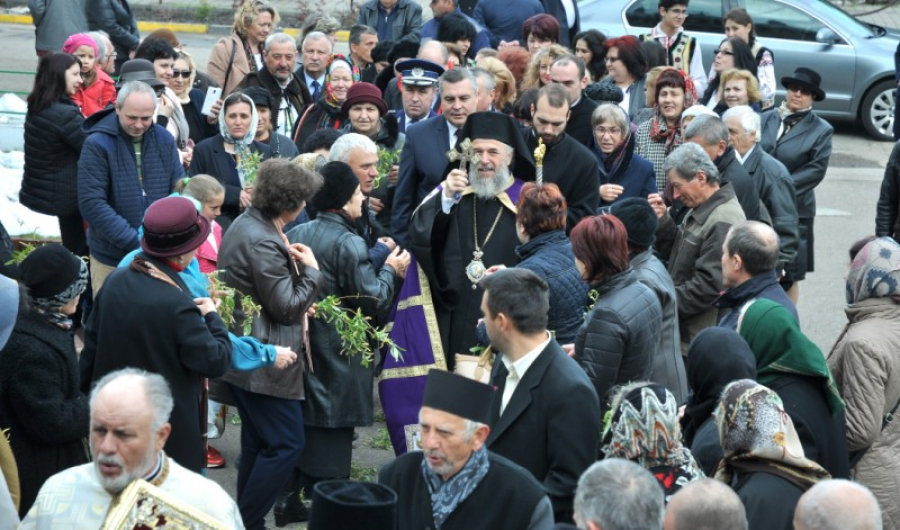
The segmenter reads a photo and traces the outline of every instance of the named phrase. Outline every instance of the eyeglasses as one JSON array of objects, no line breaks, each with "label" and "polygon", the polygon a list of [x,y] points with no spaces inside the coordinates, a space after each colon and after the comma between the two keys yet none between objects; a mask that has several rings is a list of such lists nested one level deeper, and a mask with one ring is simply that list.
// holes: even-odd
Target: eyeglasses
[{"label": "eyeglasses", "polygon": [[620,59],[618,58],[620,57],[612,57],[607,55],[604,59],[605,63],[612,63]]},{"label": "eyeglasses", "polygon": [[734,52],[722,49],[717,49],[714,51],[714,55],[718,55],[720,54],[725,55],[734,56]]},{"label": "eyeglasses", "polygon": [[173,77],[182,77],[180,78],[187,79],[191,77],[192,71],[190,70],[173,70]]},{"label": "eyeglasses", "polygon": [[615,127],[607,128],[599,126],[594,127],[594,132],[601,137],[608,134],[612,136],[617,136],[622,133],[622,129]]},{"label": "eyeglasses", "polygon": [[669,12],[677,16],[682,16],[687,17],[689,13],[688,14],[688,10],[684,9],[668,9],[667,12]]},{"label": "eyeglasses", "polygon": [[790,91],[794,92],[798,92],[803,95],[810,95],[812,94],[812,90],[808,88],[800,86],[793,85],[787,87],[787,90]]}]

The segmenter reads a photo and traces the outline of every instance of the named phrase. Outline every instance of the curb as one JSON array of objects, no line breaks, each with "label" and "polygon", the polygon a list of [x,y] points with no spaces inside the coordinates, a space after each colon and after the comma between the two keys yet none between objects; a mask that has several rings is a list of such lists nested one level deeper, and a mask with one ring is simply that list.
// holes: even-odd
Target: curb
[{"label": "curb", "polygon": [[[138,30],[142,32],[151,32],[158,29],[167,28],[177,33],[208,34],[224,34],[226,35],[231,33],[231,27],[222,25],[199,24],[168,22],[146,21],[138,22]],[[31,15],[19,14],[0,13],[0,23],[30,25],[34,24]],[[281,28],[282,32],[296,38],[301,34],[301,28]],[[347,42],[349,38],[349,31],[345,30],[336,31],[336,40],[343,42]]]}]

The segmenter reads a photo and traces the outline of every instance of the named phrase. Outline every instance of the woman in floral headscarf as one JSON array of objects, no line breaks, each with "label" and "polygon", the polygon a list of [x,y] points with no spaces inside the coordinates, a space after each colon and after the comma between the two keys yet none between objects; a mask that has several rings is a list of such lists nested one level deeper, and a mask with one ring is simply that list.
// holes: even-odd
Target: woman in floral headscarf
[{"label": "woman in floral headscarf", "polygon": [[665,158],[683,142],[681,117],[684,110],[692,106],[698,100],[692,79],[681,71],[669,67],[658,75],[654,88],[656,105],[651,119],[639,125],[636,135],[636,153],[653,163],[656,175],[657,190],[665,190],[666,180],[664,169]]},{"label": "woman in floral headscarf", "polygon": [[307,108],[296,127],[293,138],[299,152],[303,152],[303,145],[308,136],[317,130],[325,128],[341,129],[349,123],[347,116],[342,110],[342,105],[346,100],[350,87],[360,81],[360,73],[358,67],[354,65],[344,56],[340,54],[333,54],[326,69],[324,89],[318,100]]},{"label": "woman in floral headscarf", "polygon": [[214,176],[225,188],[225,197],[221,214],[217,221],[221,226],[224,233],[237,216],[250,205],[252,183],[247,181],[247,166],[243,163],[252,154],[259,154],[261,161],[270,157],[270,151],[267,145],[254,140],[258,118],[255,106],[251,98],[237,90],[228,96],[223,103],[223,107],[218,117],[220,134],[202,141],[195,148],[192,162],[188,172],[189,176],[208,174]]},{"label": "woman in floral headscarf", "polygon": [[849,471],[846,442],[846,431],[843,402],[820,349],[802,333],[792,314],[783,306],[770,300],[757,299],[746,306],[740,318],[737,331],[747,342],[757,362],[757,381],[768,386],[779,395],[798,432],[806,457],[820,464],[835,478],[849,478]]},{"label": "woman in floral headscarf", "polygon": [[715,417],[724,456],[715,475],[716,479],[728,484],[738,495],[745,507],[749,529],[791,530],[794,511],[802,493],[819,481],[830,478],[828,472],[816,463],[806,458],[790,417],[785,411],[781,398],[772,390],[749,379],[741,379],[728,385],[723,392]]},{"label": "woman in floral headscarf", "polygon": [[900,328],[900,245],[892,238],[882,237],[869,242],[857,253],[850,266],[846,284],[848,324],[826,360],[846,404],[847,450],[862,455],[853,469],[853,478],[868,487],[878,498],[885,528],[900,528],[900,477],[900,422],[885,422],[885,418],[900,401]]},{"label": "woman in floral headscarf", "polygon": [[634,461],[653,473],[665,490],[666,502],[679,490],[690,482],[704,478],[704,474],[695,461],[689,449],[682,445],[680,428],[678,420],[678,406],[672,393],[659,385],[647,382],[638,382],[621,387],[613,399],[612,417],[604,432],[601,449],[606,458],[621,458]]}]

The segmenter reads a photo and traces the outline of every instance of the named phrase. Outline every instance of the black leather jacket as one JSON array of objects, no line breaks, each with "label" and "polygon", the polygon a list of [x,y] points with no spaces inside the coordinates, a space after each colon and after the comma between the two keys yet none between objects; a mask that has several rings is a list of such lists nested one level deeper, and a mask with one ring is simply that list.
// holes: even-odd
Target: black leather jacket
[{"label": "black leather jacket", "polygon": [[896,238],[900,235],[900,216],[898,212],[900,208],[900,141],[893,148],[886,167],[876,211],[876,227],[875,232],[878,237],[889,236]]},{"label": "black leather jacket", "polygon": [[[394,296],[403,282],[391,266],[383,265],[377,271],[371,263],[366,243],[357,233],[351,221],[337,213],[326,211],[318,214],[315,220],[292,229],[287,235],[291,243],[303,243],[311,248],[325,278],[325,285],[319,299],[332,295],[343,297],[341,306],[354,311],[358,308],[376,324],[386,318],[393,304]],[[304,375],[306,398],[304,402],[304,421],[306,425],[334,428],[372,425],[373,420],[373,380],[374,362],[367,367],[362,366],[359,352],[342,352],[343,344],[334,324],[318,318],[310,319],[310,338],[312,365]]]}]

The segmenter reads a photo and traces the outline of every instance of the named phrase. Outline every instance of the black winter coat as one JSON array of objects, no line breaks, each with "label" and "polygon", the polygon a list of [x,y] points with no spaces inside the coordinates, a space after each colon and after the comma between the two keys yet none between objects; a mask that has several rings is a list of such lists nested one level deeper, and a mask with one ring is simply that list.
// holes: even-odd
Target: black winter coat
[{"label": "black winter coat", "polygon": [[548,316],[548,329],[555,332],[557,342],[563,344],[572,343],[579,328],[583,323],[583,312],[588,302],[587,295],[589,288],[582,278],[575,265],[575,260],[571,245],[563,230],[561,229],[538,235],[515,249],[521,260],[517,267],[533,271],[545,280],[550,288],[550,306]]},{"label": "black winter coat", "polygon": [[[320,299],[330,295],[343,296],[342,306],[352,310],[361,309],[364,314],[376,322],[385,318],[393,305],[394,296],[403,282],[391,266],[383,265],[377,271],[371,264],[367,245],[356,232],[353,224],[336,212],[320,212],[315,220],[292,229],[287,236],[292,243],[302,243],[310,247],[316,257],[325,280],[325,286],[320,293]],[[321,319],[310,319],[310,341],[313,367],[304,374],[306,397],[304,404],[304,421],[306,425],[330,428],[350,427],[371,425],[373,421],[373,379],[374,361],[367,367],[363,366],[357,351],[352,358],[342,353],[342,342],[334,324]],[[358,299],[348,298],[360,294]]]},{"label": "black winter coat", "polygon": [[140,43],[140,36],[137,25],[137,21],[127,0],[88,0],[85,8],[88,18],[88,23],[90,31],[99,30],[105,31],[111,40],[118,55],[116,62],[117,66],[117,73],[121,64],[128,60],[129,51],[136,50]]},{"label": "black winter coat", "polygon": [[662,310],[662,318],[658,345],[652,357],[650,380],[670,390],[678,403],[682,403],[687,399],[688,393],[686,371],[681,347],[676,290],[671,277],[662,262],[654,256],[651,249],[630,257],[630,264],[638,281],[649,288],[656,295]]},{"label": "black winter coat", "polygon": [[231,345],[227,330],[216,312],[201,315],[188,288],[177,272],[164,262],[140,253],[137,258],[145,258],[176,283],[178,288],[130,268],[119,268],[109,276],[95,302],[85,333],[85,346],[80,358],[82,387],[86,394],[92,383],[109,373],[127,367],[133,367],[162,375],[170,385],[174,400],[174,407],[169,420],[172,430],[165,447],[166,453],[184,467],[197,472],[206,466],[206,456],[203,450],[202,436],[206,431],[206,417],[201,415],[201,382],[203,377],[213,378],[223,375],[230,365]]},{"label": "black winter coat", "polygon": [[[488,472],[472,492],[445,520],[441,530],[467,530],[478,528],[497,530],[521,530],[527,528],[537,505],[546,495],[544,489],[526,470],[507,459],[489,452],[488,457],[490,465]],[[430,494],[422,471],[423,451],[418,451],[402,455],[382,468],[377,481],[397,491],[399,505],[404,507],[398,512],[398,530],[435,530]]]},{"label": "black winter coat", "polygon": [[599,296],[578,332],[575,342],[576,359],[586,372],[600,398],[601,414],[608,408],[608,393],[614,386],[631,381],[647,380],[651,375],[653,359],[658,346],[662,320],[662,311],[659,301],[652,290],[639,282],[633,270],[629,268],[594,287]]},{"label": "black winter coat", "polygon": [[749,530],[793,530],[793,518],[797,503],[804,492],[800,487],[782,477],[762,472],[742,474],[738,473],[731,485],[745,507]]},{"label": "black winter coat", "polygon": [[819,463],[834,478],[850,479],[846,433],[845,415],[843,411],[835,415],[831,414],[821,379],[802,376],[787,375],[780,378],[769,386],[782,400],[786,411],[791,418],[801,442],[805,458]]},{"label": "black winter coat", "polygon": [[[194,176],[200,174],[208,174],[217,179],[225,188],[225,196],[221,215],[217,220],[224,233],[241,212],[240,200],[241,186],[234,157],[225,151],[224,138],[220,135],[216,135],[201,142],[195,147],[191,164],[188,170],[188,176]],[[255,140],[251,145],[251,151],[262,153],[262,161],[270,158],[270,150],[268,146]]]},{"label": "black winter coat", "polygon": [[20,312],[8,343],[0,353],[0,428],[9,429],[10,442],[18,467],[21,491],[20,515],[27,513],[46,479],[60,471],[88,462],[90,458],[85,440],[89,431],[89,406],[87,397],[80,392],[78,364],[72,333],[57,327],[35,312]]},{"label": "black winter coat", "polygon": [[797,201],[793,181],[787,169],[783,164],[757,146],[743,161],[743,166],[750,174],[757,187],[764,212],[768,218],[765,222],[769,223],[779,236],[779,267],[783,268],[792,263],[797,254],[799,245],[799,220],[796,205]]},{"label": "black winter coat", "polygon": [[82,128],[84,119],[79,108],[67,97],[61,99],[39,113],[27,113],[24,126],[24,171],[19,201],[32,210],[51,216],[62,216],[78,213],[77,177],[78,173],[78,160],[87,134]]},{"label": "black winter coat", "polygon": [[900,141],[893,148],[886,167],[876,210],[875,234],[880,237],[889,236],[896,240],[900,235],[900,196]]}]

